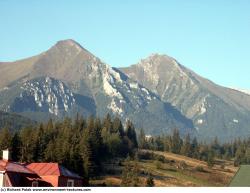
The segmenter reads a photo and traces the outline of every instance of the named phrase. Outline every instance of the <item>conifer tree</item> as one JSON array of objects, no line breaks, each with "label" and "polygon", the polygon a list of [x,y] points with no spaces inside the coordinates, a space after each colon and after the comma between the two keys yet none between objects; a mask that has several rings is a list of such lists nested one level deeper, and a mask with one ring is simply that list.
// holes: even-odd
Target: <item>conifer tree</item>
[{"label": "conifer tree", "polygon": [[121,120],[117,117],[115,117],[113,121],[113,127],[112,125],[113,129],[112,133],[113,131],[113,133],[117,133],[122,137],[125,135],[123,126]]},{"label": "conifer tree", "polygon": [[132,143],[132,148],[138,148],[137,138],[136,135],[135,128],[133,124],[129,119],[127,122],[126,129],[125,133],[128,138]]},{"label": "conifer tree", "polygon": [[174,153],[179,154],[181,149],[182,144],[182,140],[181,140],[178,129],[175,129],[173,132],[172,140],[171,151]]},{"label": "conifer tree", "polygon": [[195,158],[199,158],[199,147],[198,142],[196,137],[194,137],[192,141],[191,148],[191,153],[192,151],[191,157]]},{"label": "conifer tree", "polygon": [[36,134],[34,128],[30,127],[29,127],[22,129],[20,132],[20,138],[22,143],[21,146],[21,162],[30,162],[34,161],[34,155],[36,144]]},{"label": "conifer tree", "polygon": [[149,174],[146,180],[146,187],[154,187],[155,185],[154,180],[151,174]]},{"label": "conifer tree", "polygon": [[107,129],[106,130],[110,133],[112,133],[113,127],[112,120],[110,114],[106,114],[108,115],[104,118],[103,125],[103,127]]},{"label": "conifer tree", "polygon": [[7,128],[5,128],[1,130],[0,133],[0,150],[2,150],[10,148],[11,146],[12,135],[9,129]]},{"label": "conifer tree", "polygon": [[90,144],[90,140],[88,134],[85,132],[83,137],[81,141],[80,148],[80,153],[82,157],[83,162],[84,176],[87,178],[92,177],[95,173],[95,168],[92,156],[92,150]]},{"label": "conifer tree", "polygon": [[191,141],[190,136],[191,135],[187,134],[184,141],[183,145],[181,149],[181,154],[186,156],[191,157],[192,153],[191,148]]},{"label": "conifer tree", "polygon": [[138,138],[138,144],[139,148],[143,149],[147,148],[147,143],[145,133],[143,129],[140,129],[139,135]]},{"label": "conifer tree", "polygon": [[11,159],[16,162],[18,162],[20,160],[21,154],[21,141],[20,137],[18,133],[15,133],[11,141]]}]

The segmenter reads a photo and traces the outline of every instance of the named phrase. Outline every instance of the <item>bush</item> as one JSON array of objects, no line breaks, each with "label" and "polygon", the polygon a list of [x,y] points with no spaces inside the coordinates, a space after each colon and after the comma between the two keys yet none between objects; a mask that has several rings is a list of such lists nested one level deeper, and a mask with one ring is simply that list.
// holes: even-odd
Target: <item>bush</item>
[{"label": "bush", "polygon": [[196,166],[195,169],[196,171],[201,172],[205,172],[205,169],[201,166]]},{"label": "bush", "polygon": [[152,152],[149,152],[141,151],[137,153],[137,155],[139,159],[150,160],[155,160],[159,161],[163,163],[170,163],[170,160],[166,159],[163,155],[159,155]]},{"label": "bush", "polygon": [[137,154],[139,159],[149,160],[153,160],[154,158],[154,153],[149,152],[145,152],[139,151],[141,152],[137,152],[139,153]]},{"label": "bush", "polygon": [[168,163],[169,162],[164,156],[160,155],[155,155],[155,159],[158,161],[162,162],[163,163]]},{"label": "bush", "polygon": [[154,187],[155,185],[154,180],[151,174],[147,177],[146,183],[146,187]]},{"label": "bush", "polygon": [[187,168],[188,166],[185,161],[181,161],[179,164],[179,169],[182,169],[183,170]]},{"label": "bush", "polygon": [[162,169],[162,163],[159,161],[155,161],[156,170],[157,169]]},{"label": "bush", "polygon": [[104,181],[101,186],[102,187],[106,187],[107,185]]},{"label": "bush", "polygon": [[225,168],[225,164],[221,164],[220,167],[220,168],[224,170]]}]

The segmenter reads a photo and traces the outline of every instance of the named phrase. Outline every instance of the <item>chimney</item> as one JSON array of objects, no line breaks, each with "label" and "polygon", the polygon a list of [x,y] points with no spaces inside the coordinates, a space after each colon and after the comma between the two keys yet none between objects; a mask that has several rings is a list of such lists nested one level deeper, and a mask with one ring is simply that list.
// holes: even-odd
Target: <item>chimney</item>
[{"label": "chimney", "polygon": [[7,149],[5,150],[3,150],[3,156],[2,157],[4,161],[9,161],[10,157],[9,154],[9,150]]}]

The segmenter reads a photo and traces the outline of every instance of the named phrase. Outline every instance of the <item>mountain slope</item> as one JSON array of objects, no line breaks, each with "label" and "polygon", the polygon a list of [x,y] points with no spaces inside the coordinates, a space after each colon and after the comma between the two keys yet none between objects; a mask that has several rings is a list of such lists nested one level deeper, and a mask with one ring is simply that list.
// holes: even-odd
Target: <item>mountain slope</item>
[{"label": "mountain slope", "polygon": [[[98,116],[102,117],[108,113],[121,117],[124,122],[129,118],[135,123],[137,127],[142,127],[150,134],[159,134],[169,132],[175,128],[180,128],[183,133],[190,132],[194,132],[193,122],[183,115],[169,103],[162,102],[158,96],[136,82],[132,80],[119,70],[111,67],[104,63],[73,40],[64,40],[51,47],[49,50],[38,55],[35,60],[29,59],[21,60],[29,62],[28,66],[18,62],[12,63],[5,69],[6,74],[10,74],[14,71],[13,68],[19,68],[19,65],[25,69],[15,77],[11,76],[8,81],[2,84],[2,91],[0,91],[0,109],[9,112],[16,112],[33,118],[46,117],[46,115],[57,117],[72,116],[77,112],[86,115],[94,114]],[[7,66],[3,62],[2,66]]]},{"label": "mountain slope", "polygon": [[30,119],[24,117],[17,114],[12,113],[8,113],[0,111],[0,130],[5,127],[8,128],[13,131],[15,130],[15,131],[21,128],[29,126],[35,124],[35,122]]},{"label": "mountain slope", "polygon": [[127,68],[121,68],[120,70],[127,74],[131,78],[155,93],[164,101],[172,104],[186,116],[193,120],[199,137],[204,140],[210,140],[216,136],[223,141],[227,141],[239,137],[245,137],[250,135],[250,99],[249,95],[230,89],[219,86],[206,79],[201,77],[195,73],[181,65],[174,59],[165,55],[154,54],[138,63]]}]

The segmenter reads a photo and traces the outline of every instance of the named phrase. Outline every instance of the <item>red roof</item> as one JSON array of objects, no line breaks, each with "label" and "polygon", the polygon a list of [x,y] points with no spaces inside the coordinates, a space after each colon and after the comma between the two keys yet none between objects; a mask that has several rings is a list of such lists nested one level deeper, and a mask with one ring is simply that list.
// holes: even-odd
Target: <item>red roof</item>
[{"label": "red roof", "polygon": [[28,168],[33,171],[37,173],[40,176],[53,175],[60,176],[60,173],[59,168],[57,163],[30,163],[32,164],[28,164],[27,167]]},{"label": "red roof", "polygon": [[34,174],[34,172],[30,170],[23,164],[15,162],[11,162],[3,160],[0,160],[0,171],[15,172],[21,173]]},{"label": "red roof", "polygon": [[32,164],[28,164],[26,167],[38,174],[40,176],[48,176],[52,175],[57,176],[62,176],[75,178],[79,178],[81,179],[82,177],[70,171],[62,166],[61,166],[57,163],[30,163]]}]

